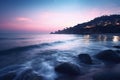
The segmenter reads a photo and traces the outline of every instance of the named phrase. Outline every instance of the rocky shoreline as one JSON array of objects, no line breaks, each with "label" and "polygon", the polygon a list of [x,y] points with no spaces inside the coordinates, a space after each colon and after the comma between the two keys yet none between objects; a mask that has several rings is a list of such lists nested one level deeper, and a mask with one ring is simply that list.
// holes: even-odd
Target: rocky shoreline
[{"label": "rocky shoreline", "polygon": [[[77,58],[80,63],[84,64],[84,65],[82,68],[80,64],[74,64],[70,62],[63,62],[54,67],[54,70],[57,76],[54,80],[120,80],[120,68],[119,70],[120,64],[120,46],[112,46],[117,49],[115,50],[105,50],[100,52],[93,56],[93,58],[88,54],[87,53],[83,53],[79,54]],[[7,71],[9,72],[2,75],[0,75],[0,80],[46,80],[45,76],[41,76],[43,75],[37,73],[33,70],[31,68],[27,68],[23,71],[19,71],[21,72],[17,73],[13,71]],[[94,65],[97,63],[94,62],[94,58],[95,59],[103,63],[103,66],[102,66],[98,68],[96,67],[95,69]],[[98,62],[97,64],[99,64]],[[89,69],[88,67],[89,65]]]}]

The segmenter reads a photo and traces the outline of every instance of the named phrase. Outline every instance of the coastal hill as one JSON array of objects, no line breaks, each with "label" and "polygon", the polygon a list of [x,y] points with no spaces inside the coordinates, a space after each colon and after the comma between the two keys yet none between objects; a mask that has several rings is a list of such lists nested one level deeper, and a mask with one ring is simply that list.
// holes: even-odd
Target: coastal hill
[{"label": "coastal hill", "polygon": [[92,20],[91,21],[76,25],[72,27],[66,28],[62,30],[54,31],[56,32],[51,32],[51,34],[95,34],[110,33],[120,33],[120,15],[108,15],[110,16],[106,15],[104,16],[98,17]]}]

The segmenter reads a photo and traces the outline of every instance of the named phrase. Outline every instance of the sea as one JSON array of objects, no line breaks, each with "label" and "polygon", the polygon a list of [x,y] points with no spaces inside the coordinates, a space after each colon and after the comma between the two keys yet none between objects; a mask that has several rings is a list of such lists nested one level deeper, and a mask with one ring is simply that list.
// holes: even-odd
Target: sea
[{"label": "sea", "polygon": [[[57,65],[63,62],[67,62],[75,64],[82,68],[86,65],[87,69],[92,66],[89,66],[79,62],[78,57],[78,55],[84,53],[89,54],[94,60],[94,57],[93,56],[101,51],[110,49],[115,50],[117,49],[112,46],[119,45],[120,45],[120,34],[87,34],[83,35],[77,34],[39,34],[17,33],[9,33],[11,34],[5,33],[1,33],[0,36],[0,76],[6,74],[10,72],[16,72],[17,76],[17,78],[16,79],[21,76],[21,74],[19,74],[29,68],[31,69],[39,75],[42,75],[45,79],[46,80],[54,80],[57,76],[57,74],[54,69]],[[98,68],[104,64],[96,60],[93,62],[97,64],[92,65],[93,68]]]}]

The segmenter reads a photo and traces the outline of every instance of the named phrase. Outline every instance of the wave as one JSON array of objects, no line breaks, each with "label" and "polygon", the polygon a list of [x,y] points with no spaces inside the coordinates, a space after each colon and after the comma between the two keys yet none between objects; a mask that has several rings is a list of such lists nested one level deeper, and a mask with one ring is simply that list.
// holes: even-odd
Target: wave
[{"label": "wave", "polygon": [[55,41],[57,42],[52,42],[52,44],[56,44],[65,43],[62,41]]},{"label": "wave", "polygon": [[9,66],[2,69],[0,69],[0,75],[3,75],[7,73],[12,71],[16,71],[16,70],[21,68],[25,66],[19,65],[11,65],[13,66]]},{"label": "wave", "polygon": [[0,40],[21,40],[28,39],[32,39],[30,38],[0,38]]},{"label": "wave", "polygon": [[25,51],[36,48],[41,48],[45,46],[50,46],[50,44],[46,43],[41,43],[43,44],[32,45],[20,47],[10,48],[12,49],[4,50],[0,51],[0,54],[4,53],[3,54],[7,53],[20,52]]}]

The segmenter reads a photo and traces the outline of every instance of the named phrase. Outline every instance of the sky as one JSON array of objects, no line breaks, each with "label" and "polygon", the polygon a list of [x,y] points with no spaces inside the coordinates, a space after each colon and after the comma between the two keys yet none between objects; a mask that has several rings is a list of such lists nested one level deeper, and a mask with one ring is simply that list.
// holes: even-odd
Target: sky
[{"label": "sky", "polygon": [[120,0],[0,0],[0,32],[32,32],[49,33],[61,29],[68,27],[72,27],[75,25],[85,22],[87,22],[95,18],[103,15],[120,14]]}]

